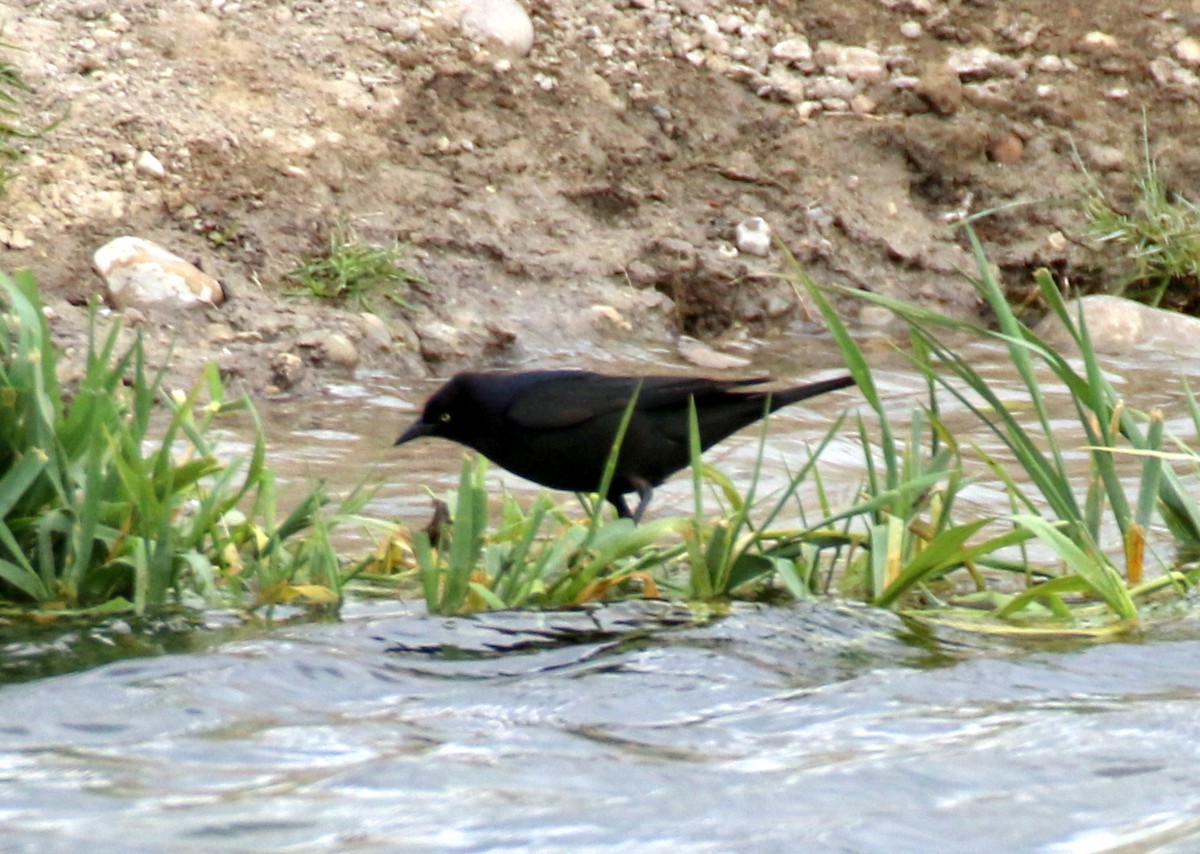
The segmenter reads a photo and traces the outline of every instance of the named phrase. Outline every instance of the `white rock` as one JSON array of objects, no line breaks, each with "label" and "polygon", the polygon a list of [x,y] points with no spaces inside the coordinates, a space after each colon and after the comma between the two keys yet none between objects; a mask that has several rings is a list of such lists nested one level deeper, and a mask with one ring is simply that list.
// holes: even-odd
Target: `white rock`
[{"label": "white rock", "polygon": [[33,244],[31,239],[20,229],[11,229],[0,224],[0,243],[9,248],[15,250],[22,250],[30,248]]},{"label": "white rock", "polygon": [[817,100],[838,99],[847,101],[857,93],[855,85],[846,78],[832,75],[821,75],[808,78],[805,91],[807,98]]},{"label": "white rock", "polygon": [[843,77],[851,81],[876,81],[887,79],[887,65],[879,52],[863,47],[841,45],[833,42],[823,41],[818,46],[816,53],[816,61],[827,74]]},{"label": "white rock", "polygon": [[1180,86],[1188,88],[1194,88],[1200,85],[1200,80],[1194,72],[1187,68],[1182,67],[1179,63],[1167,56],[1159,56],[1150,62],[1149,66],[1152,76],[1160,86]]},{"label": "white rock", "polygon": [[912,39],[920,38],[923,33],[923,27],[918,21],[912,20],[906,20],[900,26],[900,32],[905,38]]},{"label": "white rock", "polygon": [[791,103],[799,103],[806,99],[806,86],[805,79],[793,73],[778,68],[773,70],[768,76],[755,90],[760,97],[771,95],[777,96]]},{"label": "white rock", "polygon": [[1034,63],[1034,68],[1040,71],[1048,73],[1058,73],[1065,70],[1066,66],[1062,58],[1056,55],[1050,54],[1046,54],[1037,58]]},{"label": "white rock", "polygon": [[1086,46],[1111,50],[1117,48],[1118,42],[1116,38],[1110,34],[1100,31],[1091,31],[1084,36],[1083,41]]},{"label": "white rock", "polygon": [[799,119],[802,123],[807,122],[814,114],[818,113],[823,109],[820,101],[806,100],[797,105],[797,112]]},{"label": "white rock", "polygon": [[1020,77],[1024,69],[1021,62],[1009,56],[1004,55],[983,47],[974,47],[952,51],[946,61],[947,66],[961,78],[980,79],[995,77]]},{"label": "white rock", "polygon": [[162,163],[151,152],[143,150],[138,155],[135,162],[135,167],[138,172],[153,178],[162,178],[166,176],[166,171]]},{"label": "white rock", "polygon": [[739,224],[736,229],[736,244],[739,251],[756,256],[765,256],[769,253],[772,236],[769,224],[762,217],[750,217]]},{"label": "white rock", "polygon": [[532,22],[523,7],[514,0],[463,0],[460,6],[459,25],[465,35],[478,43],[500,48],[519,56],[525,56],[530,52],[534,39]]},{"label": "white rock", "polygon": [[1184,38],[1174,46],[1173,51],[1176,57],[1182,62],[1188,65],[1195,66],[1200,65],[1200,39],[1189,36]]},{"label": "white rock", "polygon": [[856,114],[865,115],[869,115],[874,113],[877,107],[876,101],[865,94],[860,94],[851,98],[849,102],[850,110]]},{"label": "white rock", "polygon": [[219,282],[183,259],[144,239],[123,235],[98,248],[93,257],[95,267],[104,280],[107,300],[116,309],[132,306],[163,305],[185,307],[218,305],[224,301],[224,293]]},{"label": "white rock", "polygon": [[807,39],[803,37],[787,39],[776,44],[770,49],[770,57],[792,65],[801,66],[811,65],[813,58],[813,51]]}]

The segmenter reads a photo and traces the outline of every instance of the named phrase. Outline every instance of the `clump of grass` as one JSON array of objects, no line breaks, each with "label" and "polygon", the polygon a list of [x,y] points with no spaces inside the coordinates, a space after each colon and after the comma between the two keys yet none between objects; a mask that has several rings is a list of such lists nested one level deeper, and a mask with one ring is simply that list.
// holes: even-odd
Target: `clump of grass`
[{"label": "clump of grass", "polygon": [[310,295],[324,299],[350,300],[364,309],[370,309],[370,298],[378,293],[401,306],[409,307],[403,295],[410,284],[425,282],[424,278],[400,265],[406,248],[397,241],[387,247],[362,242],[350,227],[341,222],[330,230],[327,249],[322,254],[311,256],[286,275],[299,286],[285,292],[291,295]]},{"label": "clump of grass", "polygon": [[1170,191],[1161,177],[1146,135],[1143,131],[1143,163],[1136,180],[1137,196],[1130,205],[1124,207],[1116,203],[1091,174],[1084,170],[1088,185],[1082,209],[1087,218],[1087,234],[1101,244],[1110,244],[1117,248],[1121,262],[1131,267],[1114,286],[1116,292],[1155,306],[1164,306],[1194,314],[1200,311],[1200,206],[1180,193]]},{"label": "clump of grass", "polygon": [[[1198,570],[1184,572],[1163,564],[1159,578],[1145,582],[1146,534],[1152,524],[1167,526],[1183,546],[1200,543],[1200,505],[1186,492],[1173,468],[1164,464],[1162,414],[1141,414],[1124,404],[1104,374],[1082,318],[1071,314],[1049,273],[1041,270],[1035,278],[1043,299],[1073,337],[1078,351],[1078,363],[1043,342],[1016,317],[969,224],[966,230],[977,261],[978,275],[974,283],[997,317],[998,329],[989,329],[911,304],[848,288],[855,297],[887,307],[909,324],[914,343],[912,362],[935,392],[945,392],[966,408],[1009,449],[1017,464],[1014,472],[976,447],[976,453],[1009,493],[1013,511],[946,529],[945,554],[932,555],[936,539],[921,546],[913,564],[893,576],[908,587],[928,580],[931,571],[975,564],[1023,574],[1027,588],[1021,593],[988,597],[999,617],[1047,615],[1062,618],[1086,614],[1089,602],[1100,602],[1123,621],[1138,617],[1137,600],[1170,585],[1182,590],[1196,583]],[[987,336],[1006,345],[1035,417],[1034,428],[1025,427],[975,367],[939,339],[937,329]],[[1090,464],[1090,475],[1081,492],[1070,473],[1061,425],[1053,421],[1038,380],[1038,363],[1069,389]],[[804,279],[838,338],[866,397],[886,425],[886,418],[865,378],[861,354],[816,286]],[[1035,538],[1059,558],[1057,565],[1035,566],[1023,551],[1019,561],[1004,558],[1004,551]],[[1142,475],[1134,495],[1127,494],[1114,463],[1121,453],[1143,458]],[[1120,560],[1112,558],[1100,535],[1106,515],[1120,532]],[[982,542],[967,543],[972,535],[994,521],[1008,529]],[[878,604],[891,604],[898,598],[887,588],[876,587],[872,599]],[[913,526],[912,514],[902,514],[898,543]],[[953,466],[947,499],[962,476],[961,465]],[[1193,403],[1193,415],[1200,426],[1200,411]],[[896,482],[889,462],[888,484]],[[934,435],[949,436],[940,424]],[[896,563],[890,556],[873,560]]]},{"label": "clump of grass", "polygon": [[[59,608],[132,608],[140,613],[191,595],[213,604],[261,606],[285,602],[337,604],[343,575],[327,532],[337,519],[324,514],[327,497],[315,488],[282,520],[277,519],[274,480],[265,464],[265,438],[247,399],[225,402],[218,372],[212,366],[189,393],[164,394],[161,374],[147,371],[140,338],[118,354],[118,326],[98,341],[93,320],[86,368],[77,393],[68,399],[55,376],[57,359],[32,275],[23,272],[12,279],[0,275],[0,519],[0,599]],[[234,410],[249,410],[257,428],[250,458],[221,462],[207,436],[214,418]],[[156,404],[164,404],[170,419],[162,429],[152,429]],[[348,514],[358,507],[357,497],[341,509]]]}]

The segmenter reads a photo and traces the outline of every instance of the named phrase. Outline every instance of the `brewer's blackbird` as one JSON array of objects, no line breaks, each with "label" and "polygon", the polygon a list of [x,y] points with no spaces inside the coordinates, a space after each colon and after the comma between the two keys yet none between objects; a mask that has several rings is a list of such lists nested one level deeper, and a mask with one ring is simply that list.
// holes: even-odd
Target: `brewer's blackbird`
[{"label": "brewer's blackbird", "polygon": [[[466,372],[455,375],[427,401],[421,417],[396,440],[397,446],[422,436],[438,436],[466,445],[512,473],[551,488],[582,492],[598,491],[620,422],[632,396],[638,395],[606,497],[620,516],[639,520],[656,486],[689,463],[689,399],[694,397],[702,451],[762,417],[769,395],[769,410],[854,384],[849,375],[789,388],[741,390],[765,382],[765,377],[727,380],[670,376],[609,376],[578,370],[510,372]],[[624,496],[629,492],[638,492],[639,504],[631,515]]]}]

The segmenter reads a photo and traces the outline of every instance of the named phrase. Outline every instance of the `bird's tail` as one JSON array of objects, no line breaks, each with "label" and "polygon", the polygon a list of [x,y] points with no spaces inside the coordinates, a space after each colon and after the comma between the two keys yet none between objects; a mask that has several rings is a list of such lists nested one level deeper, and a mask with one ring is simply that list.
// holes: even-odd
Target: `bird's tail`
[{"label": "bird's tail", "polygon": [[853,385],[855,381],[851,376],[846,375],[803,385],[771,392],[771,412],[783,406]]}]

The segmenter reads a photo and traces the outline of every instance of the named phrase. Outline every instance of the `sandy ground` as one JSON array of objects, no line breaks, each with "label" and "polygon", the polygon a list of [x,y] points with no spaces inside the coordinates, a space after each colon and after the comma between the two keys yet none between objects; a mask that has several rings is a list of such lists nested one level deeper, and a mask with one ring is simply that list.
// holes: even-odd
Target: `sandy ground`
[{"label": "sandy ground", "polygon": [[[736,251],[736,226],[760,216],[817,280],[858,285],[970,315],[980,308],[958,271],[972,263],[952,222],[968,213],[1004,208],[977,226],[1016,299],[1029,288],[1031,270],[1046,265],[1077,288],[1103,288],[1114,271],[1084,238],[1078,207],[1086,170],[1116,198],[1128,198],[1141,163],[1143,117],[1165,180],[1192,196],[1200,166],[1196,145],[1200,16],[1187,2],[858,0],[758,3],[646,0],[625,3],[529,2],[535,45],[527,56],[510,55],[465,36],[448,3],[306,0],[288,3],[167,0],[0,2],[6,54],[31,86],[26,125],[58,124],[29,143],[0,204],[0,269],[33,268],[71,365],[79,363],[89,296],[101,290],[91,254],[109,238],[126,233],[151,239],[218,275],[233,297],[225,307],[181,312],[145,308],[125,320],[145,330],[155,360],[175,341],[172,378],[182,383],[214,359],[232,382],[259,393],[312,391],[329,371],[346,371],[321,346],[335,332],[353,343],[358,364],[406,377],[447,374],[464,366],[595,361],[614,348],[672,348],[694,336],[713,349],[686,348],[679,365],[721,366],[714,354],[759,335],[803,334],[818,327],[793,287],[776,275],[787,268],[777,247],[763,257]],[[354,307],[283,296],[287,273],[341,221],[372,242],[409,244],[406,263],[428,281],[408,294],[411,309],[375,301],[385,331]],[[846,303],[846,315],[866,326],[884,326],[886,318]],[[161,176],[139,165],[146,151],[163,165]]]}]

